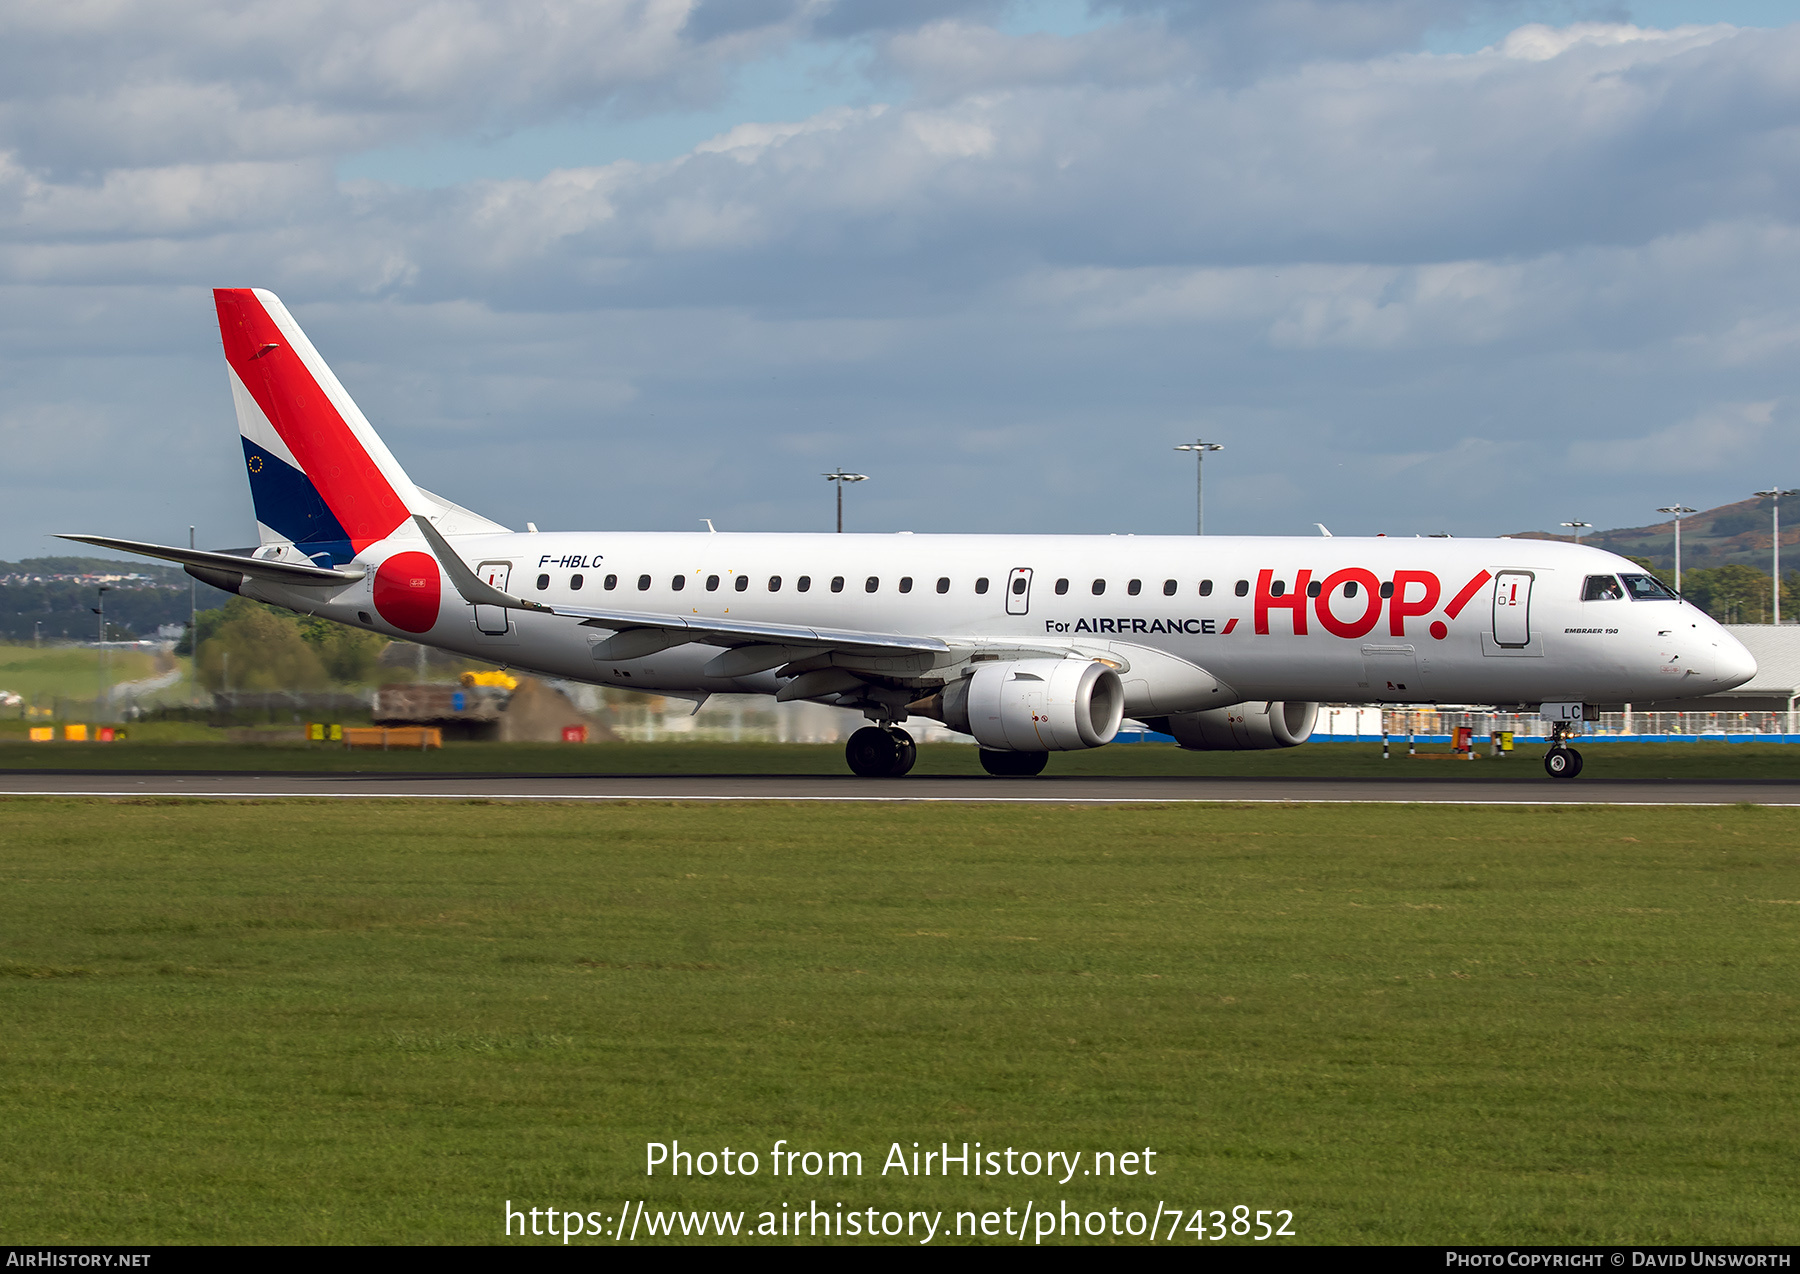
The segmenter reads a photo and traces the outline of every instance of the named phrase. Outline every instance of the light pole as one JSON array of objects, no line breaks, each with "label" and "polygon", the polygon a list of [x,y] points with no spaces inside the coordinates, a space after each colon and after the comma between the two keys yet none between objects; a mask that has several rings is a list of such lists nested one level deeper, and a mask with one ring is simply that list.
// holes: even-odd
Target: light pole
[{"label": "light pole", "polygon": [[[198,704],[198,696],[197,611],[197,581],[190,575],[190,618],[189,633],[190,655],[190,701]],[[195,526],[190,525],[190,550],[196,548]]]},{"label": "light pole", "polygon": [[99,684],[96,701],[96,718],[103,710],[101,705],[106,696],[106,622],[104,616],[104,594],[109,590],[109,586],[100,585],[97,592],[97,607],[92,609],[98,617],[98,632],[99,642],[97,650]]},{"label": "light pole", "polygon": [[1755,492],[1757,496],[1770,499],[1772,510],[1772,618],[1775,625],[1780,625],[1780,593],[1781,587],[1780,564],[1780,525],[1779,512],[1782,498],[1800,493],[1792,489],[1772,489]]},{"label": "light pole", "polygon": [[868,475],[845,472],[840,465],[836,471],[821,475],[836,484],[836,529],[838,533],[843,533],[843,496],[844,484],[864,481],[868,479]]},{"label": "light pole", "polygon": [[1657,511],[1672,515],[1674,523],[1674,537],[1675,591],[1679,594],[1681,590],[1681,518],[1697,511],[1694,508],[1678,505],[1658,507]]},{"label": "light pole", "polygon": [[1193,452],[1197,461],[1196,474],[1196,535],[1203,535],[1203,467],[1204,455],[1208,452],[1215,452],[1223,449],[1223,445],[1202,440],[1191,443],[1180,444],[1172,448],[1178,451]]},{"label": "light pole", "polygon": [[1578,547],[1581,542],[1581,535],[1583,530],[1591,528],[1592,524],[1584,521],[1565,521],[1560,525],[1572,529],[1575,543]]}]

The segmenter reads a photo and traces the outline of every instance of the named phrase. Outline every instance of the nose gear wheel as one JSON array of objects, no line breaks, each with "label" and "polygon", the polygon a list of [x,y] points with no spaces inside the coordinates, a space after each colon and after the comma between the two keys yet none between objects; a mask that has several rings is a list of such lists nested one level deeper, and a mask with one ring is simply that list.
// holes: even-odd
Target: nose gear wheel
[{"label": "nose gear wheel", "polygon": [[1571,779],[1579,775],[1583,767],[1582,755],[1574,749],[1558,745],[1550,748],[1544,756],[1544,766],[1547,773],[1552,778]]}]

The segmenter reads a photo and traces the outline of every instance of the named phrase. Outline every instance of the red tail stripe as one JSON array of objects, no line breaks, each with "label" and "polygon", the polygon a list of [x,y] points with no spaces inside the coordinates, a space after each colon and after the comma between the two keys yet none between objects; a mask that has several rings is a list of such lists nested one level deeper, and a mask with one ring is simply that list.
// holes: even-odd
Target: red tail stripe
[{"label": "red tail stripe", "polygon": [[389,535],[407,516],[405,505],[251,289],[216,289],[214,294],[226,359],[349,535],[354,552]]},{"label": "red tail stripe", "polygon": [[1468,582],[1458,593],[1446,609],[1445,613],[1451,619],[1457,618],[1461,610],[1492,577],[1488,571],[1484,569]]}]

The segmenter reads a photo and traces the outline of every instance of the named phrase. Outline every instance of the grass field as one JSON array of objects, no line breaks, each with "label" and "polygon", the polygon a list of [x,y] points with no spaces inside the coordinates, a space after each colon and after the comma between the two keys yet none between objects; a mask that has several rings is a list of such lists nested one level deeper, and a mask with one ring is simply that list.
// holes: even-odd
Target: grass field
[{"label": "grass field", "polygon": [[[99,653],[96,649],[65,646],[43,647],[0,645],[0,689],[22,695],[28,703],[42,702],[47,705],[57,697],[93,701],[99,684]],[[153,655],[142,651],[114,649],[107,651],[109,682],[116,683],[153,677],[157,663]]]},{"label": "grass field", "polygon": [[[842,745],[727,743],[506,744],[452,743],[440,751],[348,751],[338,746],[301,744],[248,746],[221,742],[202,724],[134,727],[130,741],[120,744],[31,744],[23,741],[24,722],[0,722],[0,770],[42,769],[652,774],[847,774]],[[1450,760],[1447,745],[1420,746],[1432,759],[1407,758],[1403,740],[1386,762],[1378,744],[1315,744],[1263,752],[1187,753],[1170,744],[1119,744],[1091,751],[1052,755],[1047,775],[1164,775],[1385,777],[1547,781],[1541,765],[1543,747],[1522,745],[1510,759]],[[1800,780],[1800,746],[1775,744],[1583,742],[1584,778],[1715,778]],[[974,748],[964,744],[921,745],[915,774],[980,774]]]},{"label": "grass field", "polygon": [[[13,800],[0,811],[0,1119],[0,1229],[10,1242],[499,1242],[503,1204],[616,1215],[621,1201],[756,1213],[785,1204],[979,1212],[1010,1207],[1292,1209],[1298,1243],[1800,1242],[1793,1147],[1800,1141],[1800,812],[1759,808],[1151,807],[1128,808],[229,804]],[[1155,1178],[904,1178],[879,1172],[891,1142],[1070,1151],[1155,1149]],[[760,1151],[759,1177],[645,1178],[645,1143],[678,1138],[685,1148]],[[794,1149],[861,1151],[859,1179],[772,1180],[766,1155],[781,1137]]]}]

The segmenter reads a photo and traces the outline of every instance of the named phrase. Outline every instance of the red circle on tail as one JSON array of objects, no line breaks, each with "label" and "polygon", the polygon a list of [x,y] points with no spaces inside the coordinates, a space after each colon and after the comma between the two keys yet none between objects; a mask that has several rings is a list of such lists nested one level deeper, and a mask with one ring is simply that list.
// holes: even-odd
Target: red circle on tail
[{"label": "red circle on tail", "polygon": [[431,629],[437,621],[441,598],[440,569],[432,555],[420,552],[403,552],[386,559],[377,570],[373,586],[373,603],[378,613],[397,628],[412,633],[422,633]]}]

